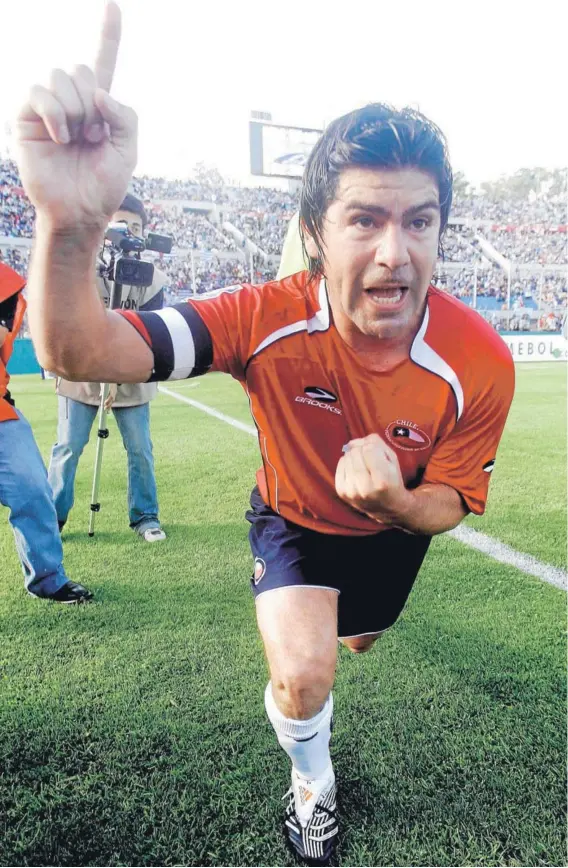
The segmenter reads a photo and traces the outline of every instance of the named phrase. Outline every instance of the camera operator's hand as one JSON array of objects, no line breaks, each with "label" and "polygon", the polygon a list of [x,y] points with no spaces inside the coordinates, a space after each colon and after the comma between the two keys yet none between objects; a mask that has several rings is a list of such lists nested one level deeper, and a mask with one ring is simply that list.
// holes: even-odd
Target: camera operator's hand
[{"label": "camera operator's hand", "polygon": [[133,110],[116,102],[109,95],[116,63],[121,33],[121,13],[115,2],[109,2],[106,8],[97,58],[93,70],[83,65],[76,67],[71,76],[59,69],[52,70],[49,88],[38,85],[33,86],[16,122],[17,160],[23,185],[38,214],[54,230],[74,230],[83,227],[103,229],[123,199],[136,163],[137,139],[137,117]]},{"label": "camera operator's hand", "polygon": [[[118,386],[117,384],[109,384],[109,389],[107,397],[104,404],[104,408],[108,413],[111,409],[113,404],[116,399]],[[101,395],[103,394],[104,386],[105,385],[101,385]]]}]

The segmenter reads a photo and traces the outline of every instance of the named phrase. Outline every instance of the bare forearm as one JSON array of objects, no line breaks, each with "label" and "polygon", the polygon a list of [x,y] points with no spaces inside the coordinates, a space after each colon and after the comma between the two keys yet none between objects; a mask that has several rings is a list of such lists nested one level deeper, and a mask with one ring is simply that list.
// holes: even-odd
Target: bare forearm
[{"label": "bare forearm", "polygon": [[8,329],[2,326],[0,326],[0,349],[2,346],[6,338],[9,333]]},{"label": "bare forearm", "polygon": [[40,364],[45,368],[69,380],[118,383],[139,383],[148,381],[153,368],[153,355],[144,340],[131,325],[116,312],[107,310],[101,302],[96,283],[96,254],[102,239],[103,229],[97,227],[57,231],[39,219],[36,226],[36,238],[28,283],[30,329]]},{"label": "bare forearm", "polygon": [[38,217],[36,236],[28,280],[29,320],[31,333],[40,364],[45,368],[69,379],[85,380],[92,365],[92,361],[99,351],[108,327],[107,314],[101,303],[95,280],[96,254],[102,239],[102,230],[97,227],[61,232],[54,231]]},{"label": "bare forearm", "polygon": [[412,490],[406,490],[397,505],[388,513],[374,516],[384,523],[402,528],[416,534],[422,534],[433,535],[442,533],[456,527],[466,515],[467,511],[460,496],[456,490],[443,484],[423,484]]}]

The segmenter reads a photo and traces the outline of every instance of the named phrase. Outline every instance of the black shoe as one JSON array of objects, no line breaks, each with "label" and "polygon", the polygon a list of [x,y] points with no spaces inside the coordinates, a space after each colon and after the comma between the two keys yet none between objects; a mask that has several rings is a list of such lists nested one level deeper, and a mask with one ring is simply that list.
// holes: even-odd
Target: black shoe
[{"label": "black shoe", "polygon": [[66,520],[58,520],[58,523],[60,534],[63,529],[66,523]]},{"label": "black shoe", "polygon": [[338,824],[336,809],[336,786],[333,774],[318,795],[308,791],[308,800],[315,794],[316,804],[306,825],[302,825],[296,811],[296,798],[294,790],[298,790],[298,798],[302,801],[302,789],[305,797],[306,789],[299,786],[292,770],[292,786],[283,798],[290,797],[285,814],[284,830],[286,841],[295,856],[307,865],[318,866],[328,865],[333,856],[337,844]]},{"label": "black shoe", "polygon": [[31,595],[40,599],[45,599],[54,601],[59,603],[70,604],[78,604],[90,601],[93,597],[93,593],[81,585],[69,580],[53,594],[41,597],[29,591],[27,592]]}]

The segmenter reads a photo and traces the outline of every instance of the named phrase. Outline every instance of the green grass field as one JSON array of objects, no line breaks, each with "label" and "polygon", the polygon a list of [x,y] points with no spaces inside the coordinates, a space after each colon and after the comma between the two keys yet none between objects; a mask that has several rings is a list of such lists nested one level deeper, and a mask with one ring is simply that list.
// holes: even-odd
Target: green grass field
[{"label": "green grass field", "polygon": [[[281,835],[281,798],[288,785],[288,760],[277,744],[264,712],[263,693],[267,678],[248,582],[251,566],[244,513],[259,457],[255,438],[163,394],[153,404],[152,426],[161,511],[167,542],[149,547],[127,528],[125,454],[113,419],[106,449],[96,537],[87,538],[94,441],[80,463],[74,510],[64,536],[68,575],[94,589],[97,601],[74,610],[27,597],[4,509],[0,526],[0,865],[93,865],[282,866],[292,864]],[[403,617],[369,654],[356,656],[341,650],[335,691],[336,723],[332,744],[343,826],[338,864],[348,866],[565,865],[565,593],[497,562],[447,537],[435,540]],[[472,526],[557,567],[565,564],[566,371],[563,365],[519,366],[517,394],[497,462],[487,516],[467,520]],[[31,422],[45,458],[55,435],[56,407],[52,382],[21,376],[12,380],[13,394]],[[250,423],[245,395],[230,379],[214,375],[171,385],[173,390]]]}]

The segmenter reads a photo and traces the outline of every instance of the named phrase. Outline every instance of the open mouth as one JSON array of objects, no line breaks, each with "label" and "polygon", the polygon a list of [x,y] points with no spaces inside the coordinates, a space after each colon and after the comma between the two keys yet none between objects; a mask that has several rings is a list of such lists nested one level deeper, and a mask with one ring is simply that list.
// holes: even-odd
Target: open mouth
[{"label": "open mouth", "polygon": [[386,286],[371,287],[365,290],[366,294],[371,298],[376,305],[386,308],[394,308],[402,304],[409,287],[405,285],[384,285]]}]

